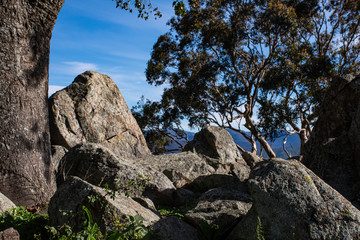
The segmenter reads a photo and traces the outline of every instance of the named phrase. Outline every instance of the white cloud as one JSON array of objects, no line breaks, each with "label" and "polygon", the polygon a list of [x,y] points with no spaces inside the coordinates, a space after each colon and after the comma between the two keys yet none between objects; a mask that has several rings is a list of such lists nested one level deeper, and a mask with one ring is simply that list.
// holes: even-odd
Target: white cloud
[{"label": "white cloud", "polygon": [[56,92],[66,87],[64,86],[50,85],[49,84],[49,88],[48,92],[49,96],[50,96]]},{"label": "white cloud", "polygon": [[98,66],[97,65],[93,63],[79,62],[74,61],[72,62],[64,62],[64,64],[68,65],[68,68],[63,70],[65,71],[65,72],[72,75],[77,75],[89,70],[96,71],[98,70]]}]

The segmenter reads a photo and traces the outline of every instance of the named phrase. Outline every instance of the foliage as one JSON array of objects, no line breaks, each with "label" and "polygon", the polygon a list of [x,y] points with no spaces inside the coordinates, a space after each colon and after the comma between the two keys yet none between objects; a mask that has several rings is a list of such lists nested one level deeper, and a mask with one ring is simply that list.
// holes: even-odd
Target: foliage
[{"label": "foliage", "polygon": [[144,239],[150,239],[151,233],[143,224],[143,220],[141,216],[140,215],[132,216],[127,215],[125,220],[119,221],[117,226],[117,230],[109,236],[110,240],[116,239],[123,240]]},{"label": "foliage", "polygon": [[[177,114],[173,112],[169,111],[165,111],[160,103],[156,102],[152,102],[149,100],[145,100],[143,96],[142,99],[131,110],[133,115],[137,121],[140,127],[144,132],[145,138],[147,142],[149,149],[155,154],[162,154],[171,151],[176,151],[183,150],[184,145],[181,140],[186,143],[189,142],[188,136],[183,129],[181,125],[181,120],[184,118],[176,118]],[[175,142],[181,149],[167,149],[167,146],[171,143]]]},{"label": "foliage", "polygon": [[146,186],[151,180],[150,176],[147,175],[145,176],[138,174],[137,178],[133,179],[130,180],[127,184],[123,184],[118,181],[117,180],[117,184],[119,188],[119,192],[124,192],[127,197],[130,197],[136,194],[137,191],[144,191],[144,190]]},{"label": "foliage", "polygon": [[207,222],[203,220],[200,224],[200,233],[199,235],[200,239],[205,240],[212,240],[223,239],[224,227],[220,227],[219,225],[213,224],[211,225],[207,223]]},{"label": "foliage", "polygon": [[84,221],[84,229],[78,232],[74,232],[70,226],[66,225],[59,228],[51,227],[47,226],[48,231],[52,239],[58,239],[65,240],[76,239],[99,240],[97,239],[118,240],[124,240],[147,239],[151,235],[149,231],[143,224],[143,221],[140,215],[134,216],[129,216],[127,215],[125,219],[123,219],[115,215],[113,216],[116,229],[113,233],[108,233],[102,234],[97,224],[93,220],[90,211],[83,205]]},{"label": "foliage", "polygon": [[[188,0],[184,13],[170,20],[171,31],[160,36],[154,46],[146,71],[147,80],[150,84],[166,86],[160,102],[143,102],[136,111],[143,122],[149,121],[145,127],[153,130],[172,128],[185,118],[191,126],[201,127],[210,124],[231,129],[241,133],[252,145],[253,151],[257,151],[255,141],[258,141],[270,157],[275,155],[267,139],[274,139],[279,132],[285,135],[298,134],[301,140],[302,146],[306,142],[318,113],[317,109],[331,78],[353,72],[359,68],[359,50],[360,5],[357,1],[279,0],[264,1],[260,0]],[[138,110],[154,107],[154,112]],[[251,132],[251,137],[245,133],[244,128]],[[175,121],[174,126],[169,123]]]},{"label": "foliage", "polygon": [[261,106],[259,113],[261,121],[260,127],[269,137],[276,138],[276,129],[286,129],[287,135],[298,134],[302,145],[307,141],[318,114],[318,108],[325,90],[332,77],[341,76],[348,74],[355,74],[359,68],[359,55],[360,19],[359,15],[360,5],[358,1],[342,1],[299,1],[292,5],[285,1],[274,7],[288,10],[287,15],[289,32],[282,41],[283,46],[278,51],[277,61],[268,71],[261,86],[263,90],[259,99]]},{"label": "foliage", "polygon": [[128,11],[132,13],[133,11],[133,5],[138,11],[138,16],[139,18],[143,18],[146,20],[148,19],[150,14],[154,14],[155,17],[161,17],[162,15],[158,8],[153,8],[151,1],[141,0],[133,0],[135,1],[129,0],[112,0],[116,2],[116,8],[119,8]]},{"label": "foliage", "polygon": [[[111,0],[116,2],[116,8],[119,8],[126,11],[133,12],[133,5],[138,12],[138,17],[147,20],[149,17],[149,15],[154,14],[155,18],[159,18],[163,16],[162,15],[160,11],[157,7],[154,8],[150,0]],[[180,15],[184,14],[185,10],[185,6],[183,2],[184,1],[176,0],[173,3],[174,10],[176,15]]]},{"label": "foliage", "polygon": [[162,216],[168,217],[169,216],[175,216],[183,220],[184,220],[184,211],[180,210],[182,209],[176,208],[170,208],[172,209],[165,208],[161,208],[163,209],[158,209],[158,211],[161,215]]},{"label": "foliage", "polygon": [[[93,240],[97,239],[122,240],[145,239],[154,239],[153,233],[145,227],[141,216],[119,216],[114,213],[110,216],[110,220],[116,231],[109,233],[102,233],[98,225],[93,219],[90,209],[88,209],[84,204],[82,207],[82,222],[83,228],[79,231],[75,231],[70,225],[56,226],[58,227],[48,225],[48,216],[45,214],[34,214],[22,207],[15,208],[0,214],[0,231],[13,227],[20,233],[22,239],[59,239],[64,240],[81,239]],[[136,179],[130,180],[127,184],[119,186],[119,190],[116,191],[109,188],[107,183],[105,187],[108,196],[115,199],[117,193],[124,192],[126,196],[130,197],[137,191],[143,191],[145,186],[151,180],[149,176],[144,176],[139,174]],[[95,208],[99,208],[108,209],[109,205],[105,198],[95,195],[89,195],[86,203]],[[65,215],[69,215],[73,218],[75,213],[68,211],[61,211]]]},{"label": "foliage", "polygon": [[260,240],[265,240],[264,231],[261,221],[260,217],[258,215],[258,224],[256,229],[257,239]]},{"label": "foliage", "polygon": [[21,206],[16,208],[0,213],[0,232],[8,228],[12,227],[18,231],[22,239],[34,239],[34,235],[44,234],[46,231],[44,227],[48,222],[48,216],[45,214],[34,214],[30,212],[24,207]]}]

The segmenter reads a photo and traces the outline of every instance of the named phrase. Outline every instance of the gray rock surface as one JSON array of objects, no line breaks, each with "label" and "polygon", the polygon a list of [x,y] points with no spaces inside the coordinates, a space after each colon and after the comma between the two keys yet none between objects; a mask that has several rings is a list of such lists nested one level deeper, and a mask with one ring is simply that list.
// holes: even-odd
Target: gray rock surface
[{"label": "gray rock surface", "polygon": [[154,155],[141,159],[142,164],[149,166],[159,171],[164,173],[174,184],[178,188],[192,181],[198,177],[204,175],[209,175],[215,173],[215,169],[209,165],[208,165],[206,161],[195,154],[191,152],[184,152],[180,153],[160,155]]},{"label": "gray rock surface", "polygon": [[63,146],[57,145],[52,145],[51,148],[51,158],[52,164],[55,170],[56,173],[58,168],[58,167],[61,160],[65,155],[68,150]]},{"label": "gray rock surface", "polygon": [[200,132],[196,133],[193,140],[185,146],[185,150],[188,150],[198,154],[204,157],[215,167],[219,164],[223,164],[232,163],[239,161],[243,161],[243,159],[233,140],[231,136],[225,129],[217,127],[211,126],[203,128]]},{"label": "gray rock surface", "polygon": [[4,212],[12,208],[15,208],[16,206],[13,202],[4,195],[1,192],[0,195],[0,213]]},{"label": "gray rock surface", "polygon": [[20,240],[20,235],[17,230],[14,229],[14,228],[10,228],[3,231],[0,231],[0,240]]},{"label": "gray rock surface", "polygon": [[248,190],[247,185],[243,182],[241,182],[239,178],[236,177],[231,175],[219,174],[211,174],[213,175],[201,176],[199,177],[190,183],[184,186],[185,189],[188,189],[194,192],[201,193],[203,193],[211,189],[218,188],[225,188],[231,190],[243,192],[248,192]]},{"label": "gray rock surface", "polygon": [[51,96],[49,100],[49,110],[51,139],[52,145],[61,145],[69,149],[80,143],[90,142],[91,143],[101,143],[114,151],[117,155],[132,156],[142,156],[150,154],[144,137],[136,121],[129,110],[121,93],[111,78],[105,75],[96,72],[88,71],[77,76],[72,84]]},{"label": "gray rock surface", "polygon": [[258,239],[256,233],[260,218],[266,239],[346,239],[360,239],[360,212],[346,199],[298,161],[292,160],[273,159],[259,163],[252,171],[248,183],[253,201],[253,207],[237,226],[227,239],[230,240],[247,240]]},{"label": "gray rock surface", "polygon": [[145,227],[151,225],[159,220],[158,216],[150,210],[145,208],[135,201],[130,198],[123,195],[117,195],[113,198],[103,189],[86,182],[77,177],[70,176],[57,190],[50,202],[48,211],[50,224],[53,226],[61,226],[64,224],[68,224],[74,228],[74,230],[78,230],[82,227],[81,225],[82,221],[80,220],[83,215],[82,206],[86,206],[91,213],[94,221],[97,223],[103,232],[114,230],[114,215],[121,217],[125,217],[125,215],[130,215],[132,216],[139,215],[143,218]]},{"label": "gray rock surface", "polygon": [[250,168],[252,168],[259,162],[263,161],[262,157],[259,156],[254,153],[246,151],[242,153],[242,156],[245,161]]},{"label": "gray rock surface", "polygon": [[[106,183],[110,189],[117,190],[123,190],[132,194],[130,196],[139,196],[143,195],[148,197],[156,204],[162,204],[171,203],[174,197],[175,192],[175,188],[169,179],[162,173],[154,170],[148,166],[142,166],[131,160],[116,156],[113,152],[99,144],[88,143],[84,144],[80,144],[72,148],[64,157],[61,161],[59,169],[58,184],[65,180],[67,176],[77,176],[86,181],[94,185],[102,187]],[[149,181],[145,180],[149,177]]]},{"label": "gray rock surface", "polygon": [[360,140],[360,76],[355,77],[349,76],[346,78],[334,78],[327,92],[319,114],[319,116],[308,141],[305,145],[303,153],[303,163],[316,174],[326,182],[338,191],[359,208],[360,206],[360,147],[359,149]]},{"label": "gray rock surface", "polygon": [[217,225],[224,230],[231,227],[237,221],[247,214],[250,209],[252,205],[252,200],[249,194],[244,192],[231,190],[223,188],[216,188],[208,191],[203,194],[199,199],[195,207],[187,212],[184,217],[191,223],[201,229],[202,222],[205,222],[209,225]]},{"label": "gray rock surface", "polygon": [[160,237],[160,239],[173,240],[199,240],[198,234],[196,229],[195,228],[176,217],[171,216],[161,220],[154,224],[153,229],[154,233]]},{"label": "gray rock surface", "polygon": [[193,152],[197,154],[206,160],[209,164],[215,168],[217,174],[223,174],[230,173],[234,174],[239,177],[242,181],[248,178],[250,172],[250,168],[244,160],[241,155],[233,139],[229,133],[225,129],[213,126],[209,126],[204,128],[199,132],[195,134],[194,139],[185,146],[184,150]]}]

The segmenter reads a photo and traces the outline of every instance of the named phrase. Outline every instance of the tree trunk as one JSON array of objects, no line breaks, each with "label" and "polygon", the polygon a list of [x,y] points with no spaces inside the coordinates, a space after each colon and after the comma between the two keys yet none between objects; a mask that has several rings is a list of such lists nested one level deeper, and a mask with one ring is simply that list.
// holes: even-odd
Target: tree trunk
[{"label": "tree trunk", "polygon": [[273,158],[277,157],[276,156],[275,152],[272,149],[270,145],[265,138],[261,134],[255,126],[255,125],[250,116],[245,116],[246,124],[245,122],[245,127],[250,130],[250,131],[255,137],[264,149],[268,156],[268,157]]},{"label": "tree trunk", "polygon": [[55,185],[53,169],[50,160],[50,148],[47,101],[48,97],[48,76],[50,41],[52,30],[59,12],[65,0],[0,0],[0,40],[1,44],[0,51],[0,191],[18,205],[30,206],[39,202],[48,201],[55,190]]}]

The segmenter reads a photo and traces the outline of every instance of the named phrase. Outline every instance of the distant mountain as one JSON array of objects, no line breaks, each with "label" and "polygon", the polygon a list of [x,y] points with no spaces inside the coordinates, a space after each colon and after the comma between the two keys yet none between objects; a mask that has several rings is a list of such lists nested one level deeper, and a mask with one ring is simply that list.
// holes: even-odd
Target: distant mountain
[{"label": "distant mountain", "polygon": [[[286,147],[287,151],[291,153],[293,157],[294,156],[299,155],[300,151],[300,140],[298,136],[296,135],[292,135],[287,138],[287,140]],[[283,149],[283,141],[284,137],[280,137],[271,142],[270,140],[269,142],[277,157],[282,158],[289,158],[286,154]],[[228,131],[233,138],[235,143],[242,147],[243,148],[247,151],[251,151],[251,146],[249,142],[239,133],[232,130],[228,130]],[[172,143],[167,146],[167,149],[176,149],[180,147],[176,144],[176,143]],[[193,140],[195,133],[193,132],[185,131],[187,132],[189,141]],[[259,151],[260,149],[260,145],[258,142],[257,147]],[[267,155],[264,151],[262,156],[267,157]],[[185,144],[185,143],[184,139],[180,141]]]}]

